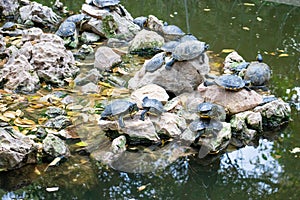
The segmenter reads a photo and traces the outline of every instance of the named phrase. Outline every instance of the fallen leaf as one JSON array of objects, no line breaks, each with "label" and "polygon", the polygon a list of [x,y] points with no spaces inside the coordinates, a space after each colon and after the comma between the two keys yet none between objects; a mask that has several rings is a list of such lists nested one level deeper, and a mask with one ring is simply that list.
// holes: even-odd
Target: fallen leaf
[{"label": "fallen leaf", "polygon": [[54,192],[59,190],[59,187],[50,187],[45,189],[47,190],[45,191],[50,192]]},{"label": "fallen leaf", "polygon": [[278,56],[279,57],[288,57],[289,55],[285,53],[283,53]]},{"label": "fallen leaf", "polygon": [[208,8],[204,8],[206,9],[202,9],[207,12],[211,11],[212,10]]},{"label": "fallen leaf", "polygon": [[242,4],[245,6],[255,6],[255,4],[253,3],[246,3],[248,2]]},{"label": "fallen leaf", "polygon": [[294,154],[296,153],[299,153],[300,151],[300,147],[296,147],[293,149],[289,151]]},{"label": "fallen leaf", "polygon": [[147,189],[145,188],[151,184],[149,182],[148,184],[137,187],[137,189],[139,192],[145,190],[143,189]]},{"label": "fallen leaf", "polygon": [[236,50],[232,49],[222,49],[222,51],[220,52],[225,53],[230,53]]},{"label": "fallen leaf", "polygon": [[251,28],[245,26],[241,28],[244,30],[245,30],[249,31],[250,29]]},{"label": "fallen leaf", "polygon": [[260,17],[255,18],[258,20],[256,21],[262,21],[262,18]]},{"label": "fallen leaf", "polygon": [[14,111],[5,111],[7,112],[3,113],[3,116],[8,118],[12,119],[16,118],[16,112]]},{"label": "fallen leaf", "polygon": [[37,167],[35,167],[34,172],[35,174],[40,175],[41,175],[41,173]]},{"label": "fallen leaf", "polygon": [[80,147],[85,147],[89,145],[85,142],[82,141],[75,144]]}]

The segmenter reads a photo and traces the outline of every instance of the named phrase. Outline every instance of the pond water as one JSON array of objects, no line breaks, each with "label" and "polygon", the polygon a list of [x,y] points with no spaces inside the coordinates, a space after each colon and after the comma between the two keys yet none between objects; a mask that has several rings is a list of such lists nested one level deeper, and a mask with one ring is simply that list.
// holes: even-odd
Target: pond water
[{"label": "pond water", "polygon": [[[0,196],[4,195],[2,199],[12,194],[27,195],[33,199],[299,199],[300,193],[300,153],[292,153],[293,148],[300,147],[300,113],[293,106],[292,111],[292,121],[286,126],[278,130],[270,130],[250,145],[240,149],[230,149],[225,153],[210,160],[202,161],[188,157],[181,158],[165,169],[155,173],[138,174],[128,173],[113,170],[92,162],[86,156],[73,157],[65,164],[51,170],[41,177],[33,173],[33,166],[28,166],[19,171],[2,174],[0,180]],[[211,57],[212,64],[221,62],[215,57],[223,58],[227,55],[221,50],[228,49],[234,49],[248,61],[255,59],[258,51],[262,53],[264,60],[272,69],[272,79],[270,83],[271,93],[290,102],[296,95],[292,96],[300,86],[300,7],[257,0],[244,1],[240,0],[185,0],[149,0],[145,1],[137,0],[122,0],[121,2],[134,17],[152,14],[163,20],[180,27],[186,32],[192,33],[200,39],[210,44]],[[64,2],[71,10],[78,11],[83,1],[75,1],[65,0]],[[59,191],[51,193],[45,191],[47,187],[59,187]]]}]

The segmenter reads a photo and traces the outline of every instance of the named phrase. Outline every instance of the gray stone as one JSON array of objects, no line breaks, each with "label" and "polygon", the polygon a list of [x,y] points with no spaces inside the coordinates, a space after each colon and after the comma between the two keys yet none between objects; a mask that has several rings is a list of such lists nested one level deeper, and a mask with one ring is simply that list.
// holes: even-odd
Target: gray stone
[{"label": "gray stone", "polygon": [[0,5],[2,13],[5,16],[16,15],[17,12],[19,7],[19,1],[17,0],[0,0]]},{"label": "gray stone", "polygon": [[149,31],[144,29],[139,32],[138,32],[134,38],[131,42],[129,47],[129,51],[132,52],[138,52],[142,50],[160,48],[164,43],[164,38],[157,33],[153,31]]},{"label": "gray stone", "polygon": [[102,71],[108,70],[109,69],[113,66],[121,62],[121,56],[114,52],[111,48],[103,46],[97,49],[95,55],[94,67],[99,70]]},{"label": "gray stone", "polygon": [[245,90],[247,89],[243,89],[239,91],[233,91],[227,90],[216,85],[213,85],[206,87],[202,84],[198,87],[198,90],[206,102],[210,102],[215,103],[221,105],[228,110],[230,114],[233,114],[241,112],[252,109],[257,106],[263,102],[263,99],[261,95],[252,90],[250,91]]},{"label": "gray stone", "polygon": [[100,40],[100,36],[94,33],[88,32],[86,32],[86,31],[82,33],[81,36],[81,41],[84,43],[89,43],[98,42],[96,41]]},{"label": "gray stone", "polygon": [[37,162],[36,158],[37,146],[30,138],[17,131],[11,127],[7,126],[8,127],[0,127],[0,143],[1,141],[0,150],[0,171],[5,171],[19,168],[27,164],[31,164]]},{"label": "gray stone", "polygon": [[82,86],[81,89],[80,89],[83,94],[94,93],[99,93],[100,91],[100,90],[99,86],[94,83],[87,83],[87,84]]},{"label": "gray stone", "polygon": [[74,80],[74,81],[77,86],[81,86],[86,84],[88,83],[92,83],[97,84],[102,76],[97,69],[93,69],[89,71],[88,70],[87,74],[79,74]]},{"label": "gray stone", "polygon": [[43,148],[44,152],[53,157],[57,157],[62,156],[68,157],[70,156],[70,152],[68,147],[65,142],[58,137],[52,134],[47,134],[46,138],[43,141]]},{"label": "gray stone", "polygon": [[112,142],[111,149],[112,147],[112,152],[116,154],[118,153],[122,153],[122,152],[126,151],[126,137],[123,135],[122,135],[118,137],[113,140]]},{"label": "gray stone", "polygon": [[71,120],[68,117],[64,116],[60,116],[62,115],[58,116],[54,118],[52,118],[45,122],[44,126],[48,128],[53,128],[59,130],[63,129],[72,124]]},{"label": "gray stone", "polygon": [[171,69],[172,70],[166,70],[164,66],[154,72],[150,73],[151,72],[146,72],[145,68],[143,67],[136,73],[134,77],[129,80],[128,85],[129,88],[134,90],[143,86],[150,84],[156,84],[164,88],[168,92],[170,92],[176,95],[179,95],[185,92],[192,92],[196,89],[199,84],[203,82],[204,78],[204,74],[208,73],[210,69],[209,67],[208,58],[206,54],[204,54],[204,61],[199,57],[192,60],[187,61],[175,62]]},{"label": "gray stone", "polygon": [[160,21],[156,16],[152,15],[149,15],[147,21],[146,25],[148,29],[152,30],[150,31],[154,31],[160,33],[164,32],[163,31],[163,27],[164,25],[161,19]]},{"label": "gray stone", "polygon": [[142,108],[142,101],[146,96],[151,99],[156,99],[162,102],[163,103],[167,102],[169,98],[169,96],[165,90],[165,89],[155,84],[148,84],[132,92],[130,97],[133,102],[136,102],[138,107],[141,108]]},{"label": "gray stone", "polygon": [[263,126],[265,128],[275,128],[289,121],[291,117],[291,109],[289,104],[280,99],[273,101],[261,106],[257,106],[253,111],[256,112],[260,112],[262,116]]},{"label": "gray stone", "polygon": [[52,118],[56,117],[60,115],[66,115],[66,111],[61,108],[57,107],[48,107],[47,111],[45,113],[48,117]]}]

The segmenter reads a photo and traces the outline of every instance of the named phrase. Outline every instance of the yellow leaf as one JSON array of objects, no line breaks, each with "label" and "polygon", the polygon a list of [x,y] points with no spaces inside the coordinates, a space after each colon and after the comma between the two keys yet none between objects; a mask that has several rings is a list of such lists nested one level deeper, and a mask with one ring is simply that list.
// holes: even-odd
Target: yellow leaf
[{"label": "yellow leaf", "polygon": [[82,141],[75,144],[80,147],[85,147],[89,145],[85,142]]},{"label": "yellow leaf", "polygon": [[49,119],[45,117],[44,117],[42,118],[38,118],[38,124],[40,125],[45,124],[43,123]]},{"label": "yellow leaf", "polygon": [[8,122],[12,119],[6,117],[2,115],[0,115],[0,120],[5,121],[3,122]]},{"label": "yellow leaf", "polygon": [[103,82],[99,82],[99,85],[110,88],[113,88],[113,86],[108,83]]},{"label": "yellow leaf", "polygon": [[208,8],[204,8],[206,9],[202,9],[206,12],[208,12],[212,10]]},{"label": "yellow leaf", "polygon": [[7,112],[3,113],[3,116],[8,118],[12,119],[16,118],[16,112],[14,111],[5,111]]},{"label": "yellow leaf", "polygon": [[30,125],[28,126],[35,125],[35,122],[33,120],[25,119],[27,118],[22,119],[20,118],[16,118],[14,122],[15,124],[16,125],[21,126],[25,126]]},{"label": "yellow leaf", "polygon": [[35,167],[34,172],[35,174],[40,175],[41,175],[41,173],[37,167]]},{"label": "yellow leaf", "polygon": [[250,29],[251,28],[245,26],[241,28],[244,30],[245,30],[249,31]]},{"label": "yellow leaf", "polygon": [[16,115],[19,117],[23,116],[25,114],[20,110],[19,109],[16,111]]},{"label": "yellow leaf", "polygon": [[255,6],[255,4],[253,3],[247,3],[247,2],[242,5],[247,6]]},{"label": "yellow leaf", "polygon": [[256,21],[262,21],[262,18],[260,17],[255,18],[258,20]]},{"label": "yellow leaf", "polygon": [[220,52],[225,53],[230,53],[236,50],[232,49],[224,49]]},{"label": "yellow leaf", "polygon": [[110,89],[112,88],[109,89],[105,89],[101,94],[104,96],[111,96],[113,92],[114,89]]},{"label": "yellow leaf", "polygon": [[44,104],[34,104],[30,105],[31,108],[38,109],[44,107]]},{"label": "yellow leaf", "polygon": [[285,53],[283,53],[278,56],[279,57],[288,57],[289,55]]}]

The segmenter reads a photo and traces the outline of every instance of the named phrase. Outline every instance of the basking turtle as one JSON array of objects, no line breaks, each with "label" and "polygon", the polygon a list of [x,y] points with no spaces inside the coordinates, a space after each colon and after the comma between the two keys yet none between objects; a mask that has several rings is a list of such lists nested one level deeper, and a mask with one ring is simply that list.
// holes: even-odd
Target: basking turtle
[{"label": "basking turtle", "polygon": [[229,68],[229,70],[233,72],[234,74],[239,75],[241,74],[239,73],[242,73],[246,70],[250,63],[248,62],[234,62],[236,63],[232,63]]},{"label": "basking turtle", "polygon": [[1,28],[1,30],[6,31],[12,31],[16,29],[17,27],[18,29],[18,24],[17,24],[13,22],[6,22]]},{"label": "basking turtle", "polygon": [[117,100],[106,106],[104,110],[101,114],[101,116],[100,120],[107,120],[105,119],[113,120],[118,119],[119,126],[122,128],[126,127],[125,126],[123,119],[123,117],[125,117],[128,115],[132,117],[138,110],[137,104],[124,100]]},{"label": "basking turtle", "polygon": [[133,23],[137,25],[142,29],[144,28],[147,22],[147,20],[148,18],[144,16],[139,16],[141,17],[136,17],[133,21]]},{"label": "basking turtle", "polygon": [[70,21],[65,21],[61,23],[57,31],[56,30],[56,35],[63,37],[67,37],[75,35],[76,31],[76,24],[74,22]]},{"label": "basking turtle", "polygon": [[197,144],[201,136],[202,137],[208,137],[212,138],[217,137],[217,136],[219,132],[223,127],[223,125],[221,121],[215,119],[199,118],[201,119],[197,119],[190,123],[189,128],[191,131],[196,133],[194,143]]},{"label": "basking turtle", "polygon": [[120,0],[92,0],[93,5],[94,5],[100,8],[109,7],[115,6],[119,4],[120,2]]},{"label": "basking turtle", "polygon": [[90,19],[91,19],[91,17],[85,14],[74,14],[76,15],[72,15],[68,17],[65,21],[72,22],[76,24],[81,24],[81,23],[86,21]]},{"label": "basking turtle", "polygon": [[204,42],[201,42],[197,40],[190,40],[181,43],[176,46],[173,53],[172,54],[172,59],[168,62],[166,64],[166,68],[167,70],[171,69],[171,68],[175,61],[181,61],[190,60],[195,58],[203,54],[209,47],[209,45]]},{"label": "basking turtle", "polygon": [[164,112],[165,112],[164,108],[162,104],[159,100],[155,99],[149,99],[148,97],[144,97],[143,101],[142,106],[144,110],[141,114],[141,115],[140,119],[144,121],[145,117],[145,114],[148,113],[155,115],[160,115]]},{"label": "basking turtle", "polygon": [[145,68],[146,71],[149,72],[153,72],[160,68],[164,63],[165,62],[164,58],[165,60],[165,52],[160,52],[162,53],[159,53],[154,56],[148,61],[144,64]]},{"label": "basking turtle", "polygon": [[161,48],[161,50],[167,53],[173,53],[176,47],[177,46],[181,43],[178,41],[168,41],[170,42],[166,42]]},{"label": "basking turtle", "polygon": [[245,72],[244,78],[245,80],[249,80],[251,82],[251,86],[262,86],[266,84],[270,79],[271,75],[271,71],[269,66],[265,63],[259,62],[251,62],[250,64]]},{"label": "basking turtle", "polygon": [[226,117],[226,113],[224,108],[222,106],[208,102],[202,102],[204,103],[200,103],[197,108],[198,116],[199,114],[200,118],[213,119],[217,119],[221,121],[225,121]]},{"label": "basking turtle", "polygon": [[178,26],[174,25],[166,25],[162,27],[162,33],[165,39],[168,40],[177,40],[181,38],[181,37],[185,35],[185,34]]},{"label": "basking turtle", "polygon": [[227,75],[222,75],[218,77],[215,78],[213,82],[206,81],[205,80],[204,85],[207,86],[215,84],[227,90],[234,91],[238,91],[244,88],[248,90],[251,90],[247,87],[248,83],[248,82],[243,80],[242,78],[236,75],[231,75],[225,74]]}]

